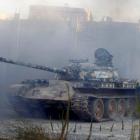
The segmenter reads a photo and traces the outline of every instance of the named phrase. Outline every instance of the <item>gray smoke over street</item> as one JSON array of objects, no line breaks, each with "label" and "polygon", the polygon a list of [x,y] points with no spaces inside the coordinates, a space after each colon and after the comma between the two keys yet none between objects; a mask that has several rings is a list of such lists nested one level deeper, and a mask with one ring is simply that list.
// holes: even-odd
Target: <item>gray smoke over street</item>
[{"label": "gray smoke over street", "polygon": [[[104,22],[106,21],[87,23],[83,29],[83,30],[77,33],[68,23],[58,19],[57,24],[56,22],[36,20],[8,20],[6,21],[0,21],[0,56],[10,58],[18,61],[29,62],[34,64],[38,64],[52,67],[56,67],[60,68],[68,64],[68,59],[89,58],[91,63],[95,62],[94,61],[94,53],[95,49],[100,48],[107,48],[114,57],[114,66],[118,68],[121,76],[125,78],[129,78],[140,79],[140,71],[139,73],[140,66],[139,62],[140,56],[139,54],[140,50],[140,37],[139,24],[134,23],[112,22]],[[44,78],[42,79],[52,78],[53,75],[49,73],[23,67],[0,63],[0,85],[1,97],[0,101],[2,101],[0,107],[5,108],[5,101],[8,102],[5,93],[9,92],[8,88],[11,84],[18,83],[26,79],[31,79]],[[118,10],[122,13],[122,8]],[[117,4],[114,2],[113,7]],[[119,17],[119,12],[118,15],[114,15]],[[104,5],[104,1],[102,4]]]},{"label": "gray smoke over street", "polygon": [[5,0],[7,1],[2,1],[0,7],[1,11],[4,11],[8,14],[12,14],[16,11],[20,11],[23,17],[27,17],[29,9],[29,5],[38,5],[36,4],[45,5],[57,5],[62,6],[67,5],[71,7],[82,7],[86,9],[90,8],[94,15],[94,18],[97,19],[101,19],[106,16],[110,16],[111,17],[115,20],[127,21],[136,22],[139,20],[140,15],[140,11],[139,7],[140,5],[140,1],[138,0],[69,0],[29,0]]}]

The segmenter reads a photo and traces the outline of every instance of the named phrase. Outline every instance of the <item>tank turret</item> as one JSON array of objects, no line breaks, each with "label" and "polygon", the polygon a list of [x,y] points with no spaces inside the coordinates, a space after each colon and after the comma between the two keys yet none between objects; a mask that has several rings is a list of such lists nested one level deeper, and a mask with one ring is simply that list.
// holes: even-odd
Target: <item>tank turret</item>
[{"label": "tank turret", "polygon": [[45,66],[28,63],[21,62],[1,57],[0,58],[0,62],[2,62],[17,65],[36,69],[50,72],[58,74],[57,75],[57,79],[71,81],[87,80],[91,80],[100,79],[100,80],[104,79],[110,79],[115,80],[113,79],[118,79],[118,74],[116,68],[115,70],[112,64],[112,58],[113,56],[106,50],[102,48],[100,48],[96,50],[95,55],[95,63],[90,63],[89,64],[88,59],[72,60],[70,60],[70,64],[62,69],[52,68]]},{"label": "tank turret", "polygon": [[2,62],[16,65],[21,66],[22,66],[35,69],[40,70],[41,70],[54,73],[57,74],[57,79],[64,80],[69,80],[67,81],[74,80],[79,80],[80,78],[79,74],[81,70],[81,66],[80,63],[83,63],[89,61],[87,60],[70,60],[71,63],[72,64],[66,67],[61,69],[53,68],[45,66],[35,64],[27,63],[16,61],[9,59],[1,57],[0,58],[0,62]]}]

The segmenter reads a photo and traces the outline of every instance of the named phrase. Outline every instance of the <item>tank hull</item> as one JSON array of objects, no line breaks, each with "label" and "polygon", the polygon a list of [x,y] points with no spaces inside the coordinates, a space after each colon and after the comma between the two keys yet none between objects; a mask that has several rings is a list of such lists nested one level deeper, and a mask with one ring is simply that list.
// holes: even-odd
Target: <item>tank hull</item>
[{"label": "tank hull", "polygon": [[[72,106],[73,110],[78,116],[84,120],[90,120],[99,121],[118,118],[122,119],[122,118],[127,116],[131,117],[135,115],[137,98],[136,98],[138,93],[139,93],[137,89],[135,88],[89,88],[81,87],[75,89],[76,93],[77,93],[73,99]],[[94,116],[97,114],[99,114],[99,116]]]},{"label": "tank hull", "polygon": [[[115,100],[117,105],[116,112],[115,112],[117,115],[118,102],[123,99],[126,101],[130,99],[131,100],[133,100],[133,102],[136,102],[136,97],[137,91],[135,88],[131,89],[117,88],[88,88],[80,87],[78,88],[73,88],[75,92],[75,93],[72,98],[71,96],[70,102],[71,100],[71,105],[70,109],[71,113],[78,117],[78,118],[83,120],[90,121],[93,116],[92,111],[91,112],[92,108],[97,105],[95,105],[91,107],[98,99],[100,99],[102,104],[103,104],[103,111],[99,114],[102,114],[102,117],[98,119],[94,117],[93,120],[96,121],[100,121],[108,119],[115,119],[111,117],[109,117],[109,113],[107,114],[103,113],[108,111],[107,107],[105,107],[111,99]],[[20,116],[35,117],[47,117],[51,116],[59,118],[58,117],[63,114],[61,113],[66,111],[68,107],[68,100],[63,100],[65,101],[59,100],[47,99],[41,98],[43,99],[33,98],[29,98],[21,96],[12,96],[10,97],[10,101],[12,104],[14,109]],[[125,111],[125,112],[122,116],[122,117],[127,116],[127,111]],[[135,110],[134,104],[131,110]],[[133,113],[130,114],[134,114],[134,111]]]},{"label": "tank hull", "polygon": [[130,97],[135,97],[136,93],[137,90],[134,88],[133,89],[131,88],[127,89],[129,88],[124,89],[126,88],[88,88],[82,87],[80,88],[75,88],[75,91],[79,93],[88,94],[88,93],[92,96],[96,96],[100,97],[100,96],[104,97],[102,96],[111,97],[115,97],[116,95],[116,98],[123,97],[127,97],[132,96]]},{"label": "tank hull", "polygon": [[50,117],[54,118],[55,119],[61,119],[58,117],[62,116],[62,114],[66,112],[67,108],[67,101],[61,101],[45,99],[37,99],[27,98],[19,96],[9,96],[9,100],[12,106],[14,111],[16,112],[18,117],[33,118],[45,118],[50,119]]}]

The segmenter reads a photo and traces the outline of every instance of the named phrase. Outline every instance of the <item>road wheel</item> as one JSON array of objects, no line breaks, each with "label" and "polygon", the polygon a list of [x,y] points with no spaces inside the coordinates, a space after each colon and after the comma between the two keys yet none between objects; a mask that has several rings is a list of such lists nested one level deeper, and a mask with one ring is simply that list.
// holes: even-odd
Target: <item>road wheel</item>
[{"label": "road wheel", "polygon": [[109,99],[105,101],[105,117],[112,119],[115,117],[116,117],[117,113],[117,101],[114,99]]},{"label": "road wheel", "polygon": [[92,112],[91,116],[92,114],[92,119],[94,119],[94,120],[99,122],[100,121],[102,120],[104,113],[104,104],[102,100],[103,99],[95,99],[92,104]]},{"label": "road wheel", "polygon": [[118,101],[118,105],[117,110],[119,118],[120,117],[124,117],[126,113],[126,103],[125,99],[119,99]]}]

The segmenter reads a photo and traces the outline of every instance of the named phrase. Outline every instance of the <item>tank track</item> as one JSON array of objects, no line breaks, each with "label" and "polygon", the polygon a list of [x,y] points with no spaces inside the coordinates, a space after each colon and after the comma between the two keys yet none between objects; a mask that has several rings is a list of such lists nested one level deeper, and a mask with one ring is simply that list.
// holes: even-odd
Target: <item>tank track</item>
[{"label": "tank track", "polygon": [[[113,97],[103,97],[83,95],[82,96],[78,94],[79,95],[75,95],[71,100],[71,108],[74,113],[82,120],[87,121],[99,121],[96,118],[94,118],[91,112],[92,106],[91,107],[93,101],[94,103],[94,100],[99,99],[101,99],[103,102],[104,106],[104,110],[105,112],[106,101],[110,99],[115,99],[117,103],[119,100],[120,99],[124,99],[126,101],[128,99],[132,99],[129,97],[115,97],[117,98]],[[111,119],[112,118],[105,117],[105,114],[102,119],[100,121],[106,121]],[[133,99],[135,99],[134,97]]]},{"label": "tank track", "polygon": [[71,107],[73,112],[77,115],[78,115],[79,118],[83,120],[90,120],[91,118],[91,114],[89,110],[89,100],[88,96],[83,96],[77,95],[79,96],[74,96],[71,101]]}]

